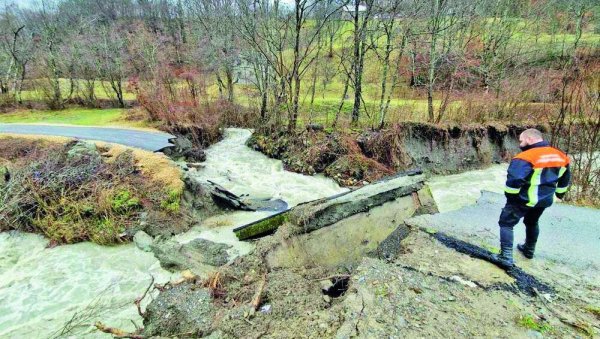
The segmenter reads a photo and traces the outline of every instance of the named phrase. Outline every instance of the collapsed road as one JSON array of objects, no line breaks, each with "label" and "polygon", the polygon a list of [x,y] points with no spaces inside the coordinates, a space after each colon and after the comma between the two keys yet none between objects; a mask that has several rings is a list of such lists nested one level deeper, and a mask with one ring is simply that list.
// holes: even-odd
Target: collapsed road
[{"label": "collapsed road", "polygon": [[242,240],[256,237],[274,232],[283,223],[289,221],[302,226],[304,233],[315,231],[357,214],[366,212],[373,208],[406,196],[411,196],[419,212],[423,212],[421,203],[423,199],[429,208],[425,211],[429,213],[437,211],[429,192],[424,183],[425,178],[419,170],[402,173],[392,177],[385,178],[375,183],[351,191],[338,194],[330,197],[301,204],[289,210],[285,210],[268,217],[233,229],[237,237]]},{"label": "collapsed road", "polygon": [[[298,205],[290,209],[237,228],[236,235],[256,245],[254,250],[219,267],[205,280],[193,275],[165,288],[149,305],[144,316],[144,336],[170,336],[182,333],[198,333],[202,336],[221,337],[293,337],[303,334],[309,337],[365,338],[391,336],[440,336],[448,331],[474,336],[525,336],[526,330],[509,322],[547,307],[561,321],[553,329],[559,335],[588,330],[595,323],[582,304],[591,298],[580,295],[573,299],[563,277],[542,266],[543,271],[517,268],[505,272],[495,265],[487,248],[457,238],[432,229],[425,231],[413,221],[440,216],[423,175],[401,175],[348,192]],[[462,221],[455,216],[447,221],[456,225]],[[181,247],[190,252],[195,243]],[[203,257],[188,253],[182,253],[191,257]],[[555,290],[558,281],[562,284]]]}]

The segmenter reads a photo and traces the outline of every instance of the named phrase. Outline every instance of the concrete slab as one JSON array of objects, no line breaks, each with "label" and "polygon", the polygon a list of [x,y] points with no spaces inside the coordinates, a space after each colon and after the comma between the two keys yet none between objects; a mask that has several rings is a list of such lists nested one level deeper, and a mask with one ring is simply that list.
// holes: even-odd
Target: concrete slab
[{"label": "concrete slab", "polygon": [[[588,271],[600,269],[600,209],[579,207],[558,203],[547,209],[540,219],[540,234],[536,251],[536,258],[553,261]],[[501,210],[506,202],[503,195],[484,191],[476,204],[454,211],[431,215],[423,215],[412,218],[406,221],[409,225],[443,232],[475,244],[499,248],[499,228],[497,223]],[[522,222],[515,227],[515,245],[523,241],[525,237],[525,228]]]},{"label": "concrete slab", "polygon": [[409,195],[420,190],[424,187],[424,175],[415,175],[413,176],[401,176],[374,183],[363,187],[354,191],[332,198],[318,200],[298,206],[291,211],[289,215],[289,220],[296,225],[303,227],[304,232],[311,232],[333,224],[350,216],[369,211],[373,207],[380,206],[387,202]]}]

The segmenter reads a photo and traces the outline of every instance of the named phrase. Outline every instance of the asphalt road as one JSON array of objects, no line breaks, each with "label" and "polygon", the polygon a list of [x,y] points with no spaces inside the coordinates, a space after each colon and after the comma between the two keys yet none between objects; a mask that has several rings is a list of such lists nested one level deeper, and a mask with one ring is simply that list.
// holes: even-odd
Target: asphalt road
[{"label": "asphalt road", "polygon": [[[578,207],[560,203],[556,203],[545,211],[540,220],[540,233],[536,250],[536,257],[561,263],[587,270],[600,270],[600,209]],[[482,245],[482,243],[499,248],[499,231],[498,220],[501,210],[505,203],[504,195],[484,191],[475,205],[468,206],[458,210],[432,215],[423,215],[410,219],[408,223],[417,226],[443,232],[460,238],[471,243]],[[521,221],[515,228],[515,244],[524,242],[525,234],[525,228]]]},{"label": "asphalt road", "polygon": [[151,151],[159,151],[172,145],[168,140],[176,137],[167,133],[130,129],[74,126],[53,125],[21,124],[0,124],[0,133],[35,135],[45,135],[69,137],[80,139],[101,141],[125,145]]}]

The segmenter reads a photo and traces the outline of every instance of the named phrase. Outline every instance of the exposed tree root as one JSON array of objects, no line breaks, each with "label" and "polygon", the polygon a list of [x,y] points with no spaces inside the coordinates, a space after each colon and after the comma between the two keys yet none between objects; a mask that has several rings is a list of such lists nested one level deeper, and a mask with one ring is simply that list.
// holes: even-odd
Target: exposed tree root
[{"label": "exposed tree root", "polygon": [[136,305],[138,313],[141,317],[144,317],[144,313],[141,309],[141,302],[144,300],[148,293],[154,286],[155,279],[154,276],[151,276],[151,281],[147,288],[141,297],[137,298],[134,303]]},{"label": "exposed tree root", "polygon": [[104,324],[100,322],[96,322],[95,327],[101,332],[113,335],[114,338],[123,338],[138,339],[142,339],[146,338],[144,336],[137,333],[130,333],[117,328],[115,328],[109,327]]},{"label": "exposed tree root", "polygon": [[262,298],[267,281],[267,277],[266,273],[265,273],[254,297],[252,300],[251,304],[252,308],[256,311],[260,305],[262,300]]}]

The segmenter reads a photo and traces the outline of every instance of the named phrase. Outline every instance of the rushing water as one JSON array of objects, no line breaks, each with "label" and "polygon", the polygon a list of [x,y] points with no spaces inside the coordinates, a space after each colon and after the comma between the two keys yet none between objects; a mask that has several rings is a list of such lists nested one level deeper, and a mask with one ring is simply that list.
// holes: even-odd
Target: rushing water
[{"label": "rushing water", "polygon": [[[144,292],[153,274],[157,282],[164,282],[174,277],[162,269],[153,255],[139,250],[133,244],[107,247],[87,243],[47,248],[48,241],[41,236],[16,232],[0,233],[0,338],[47,338],[60,329],[76,314],[92,314],[80,321],[82,325],[76,328],[75,337],[88,336],[110,337],[93,331],[93,322],[102,321],[111,326],[132,330],[133,326],[129,319],[142,322],[132,302]],[[245,143],[251,134],[247,129],[227,129],[224,140],[209,148],[204,168],[193,173],[200,179],[213,181],[239,195],[247,194],[253,197],[282,199],[292,206],[307,201],[336,194],[345,191],[333,181],[321,176],[306,176],[284,171],[281,161],[271,159],[246,147]],[[501,192],[505,176],[506,165],[498,165],[485,170],[475,171],[452,176],[435,177],[430,180],[433,195],[442,211],[451,210],[475,202],[481,189]],[[182,243],[201,238],[232,245],[231,257],[248,253],[252,248],[252,244],[238,241],[231,229],[268,215],[268,212],[244,212],[240,211],[208,219],[199,226],[175,238]]]},{"label": "rushing water", "polygon": [[108,247],[85,243],[51,248],[46,248],[48,241],[41,236],[16,232],[0,233],[0,338],[49,338],[57,331],[76,313],[95,312],[91,317],[81,319],[80,325],[76,329],[79,335],[93,331],[92,323],[102,321],[109,325],[131,329],[134,325],[127,319],[141,320],[132,301],[141,295],[151,280],[150,275],[154,276],[157,282],[166,282],[171,274],[161,269],[153,255],[136,249],[132,244],[121,246]]},{"label": "rushing water", "polygon": [[485,169],[470,171],[454,175],[432,177],[428,181],[433,196],[440,212],[445,212],[458,209],[476,202],[481,195],[481,191],[484,190],[499,193],[503,193],[504,186],[508,164],[501,164],[491,166]]},{"label": "rushing water", "polygon": [[[129,319],[142,322],[132,301],[143,294],[153,274],[157,282],[164,282],[171,278],[170,274],[162,269],[152,254],[138,250],[133,244],[110,247],[99,246],[89,243],[46,248],[48,241],[37,235],[10,232],[0,234],[0,338],[46,338],[51,336],[76,314],[80,314],[94,310],[94,314],[82,320],[82,326],[76,328],[76,337],[90,336],[95,321],[104,321],[107,325],[130,330],[135,329]],[[195,173],[201,179],[212,180],[238,194],[248,194],[254,197],[280,198],[292,205],[345,191],[333,181],[319,176],[311,177],[284,171],[281,162],[267,157],[246,147],[245,142],[251,134],[248,130],[228,129],[224,140],[207,150],[206,168]],[[236,212],[210,219],[188,232],[177,237],[179,241],[186,242],[199,237],[233,245],[231,256],[242,255],[253,249],[251,244],[239,242],[231,230],[235,227],[268,215],[268,213]],[[106,337],[110,336],[96,332],[92,336]]]},{"label": "rushing water", "polygon": [[[248,195],[254,198],[265,198],[281,199],[287,202],[291,208],[300,203],[338,194],[347,190],[338,186],[334,181],[319,175],[315,176],[308,176],[285,171],[281,161],[272,159],[247,147],[245,143],[252,134],[248,129],[226,129],[224,140],[210,147],[206,152],[207,158],[204,164],[204,168],[194,173],[201,180],[209,180],[218,184],[238,195]],[[232,245],[230,252],[231,257],[248,253],[253,247],[251,243],[238,241],[232,230],[237,227],[268,216],[271,212],[254,212],[239,211],[212,218],[189,231],[176,237],[177,240],[183,243],[199,238]]]}]

